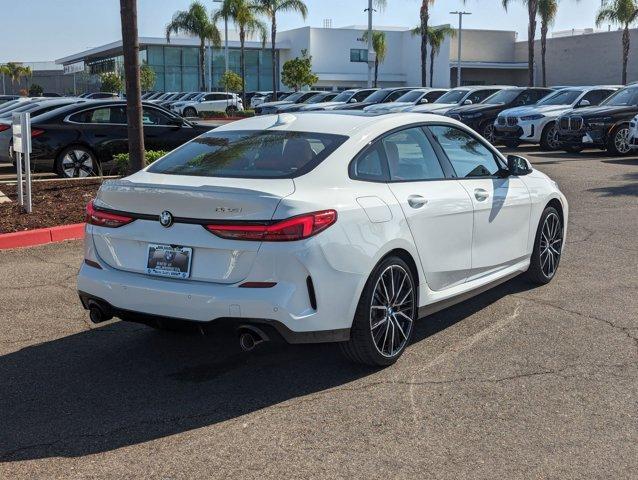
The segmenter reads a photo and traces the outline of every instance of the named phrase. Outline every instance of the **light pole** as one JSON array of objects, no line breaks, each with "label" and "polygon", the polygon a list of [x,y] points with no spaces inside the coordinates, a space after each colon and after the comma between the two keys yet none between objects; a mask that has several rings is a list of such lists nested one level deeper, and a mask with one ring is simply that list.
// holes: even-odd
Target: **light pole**
[{"label": "light pole", "polygon": [[462,41],[462,23],[464,15],[471,15],[471,12],[459,11],[449,12],[453,15],[458,15],[459,19],[458,36],[458,48],[457,69],[457,87],[461,87],[461,63]]},{"label": "light pole", "polygon": [[373,33],[372,29],[373,7],[373,0],[368,0],[368,8],[364,11],[367,11],[368,15],[368,36],[367,41],[368,55],[367,62],[368,66],[367,85],[368,89],[372,87],[372,66],[369,60],[369,56],[373,49],[373,38],[372,40]]}]

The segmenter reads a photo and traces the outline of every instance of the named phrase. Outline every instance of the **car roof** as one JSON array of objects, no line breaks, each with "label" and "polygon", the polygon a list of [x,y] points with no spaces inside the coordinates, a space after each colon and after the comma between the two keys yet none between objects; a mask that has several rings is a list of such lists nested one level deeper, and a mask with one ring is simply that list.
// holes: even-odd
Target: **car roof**
[{"label": "car roof", "polygon": [[417,122],[438,121],[444,121],[456,124],[453,120],[436,115],[417,113],[398,113],[388,114],[369,112],[343,110],[345,111],[315,111],[287,113],[276,115],[263,115],[233,122],[219,127],[210,132],[245,130],[254,130],[293,131],[340,135],[352,135],[357,131],[382,122],[390,124],[399,122],[406,125]]}]

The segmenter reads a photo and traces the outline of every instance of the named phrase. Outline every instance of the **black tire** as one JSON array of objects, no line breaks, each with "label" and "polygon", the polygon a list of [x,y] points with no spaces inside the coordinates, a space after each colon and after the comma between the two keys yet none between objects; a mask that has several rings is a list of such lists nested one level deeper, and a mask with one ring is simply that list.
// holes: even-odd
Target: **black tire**
[{"label": "black tire", "polygon": [[518,147],[521,143],[521,141],[517,139],[506,139],[508,140],[503,140],[502,143],[508,148],[513,149]]},{"label": "black tire", "polygon": [[558,141],[557,127],[555,122],[551,122],[545,126],[542,132],[540,140],[540,146],[543,151],[557,151],[560,147]]},{"label": "black tire", "polygon": [[73,145],[64,149],[58,156],[54,165],[54,172],[59,176],[63,178],[73,178],[94,176],[99,174],[101,168],[96,156],[90,148],[78,145]]},{"label": "black tire", "polygon": [[497,140],[495,134],[495,128],[492,122],[490,121],[484,123],[481,127],[481,135],[492,144],[495,144],[496,140]]},{"label": "black tire", "polygon": [[[386,367],[395,363],[410,343],[417,317],[417,286],[413,275],[408,265],[399,257],[392,256],[384,259],[376,266],[367,281],[359,301],[354,318],[349,341],[340,344],[341,349],[345,356],[351,361],[377,367]],[[373,314],[373,302],[383,301],[379,296],[375,296],[375,291],[382,281],[381,276],[387,281],[397,279],[392,291],[392,296],[397,300],[405,295],[406,301],[393,306],[386,312],[386,307],[376,306]],[[396,333],[396,338],[401,342],[395,347],[395,338],[393,335],[389,347],[392,351],[388,354],[381,353],[386,343],[392,325],[392,334]],[[378,342],[383,336],[383,342],[381,348],[375,342],[373,331],[377,327]],[[399,281],[400,277],[409,283],[410,291]],[[400,282],[402,289],[395,286]],[[411,319],[408,323],[403,317]],[[385,319],[378,322],[380,316]],[[394,293],[397,287],[399,292]],[[372,325],[374,319],[376,326]],[[394,319],[390,320],[390,314]],[[382,325],[386,325],[385,331]],[[405,328],[409,330],[406,334]]]},{"label": "black tire", "polygon": [[231,105],[226,108],[226,113],[229,115],[231,115],[237,112],[238,112],[238,108],[234,105]]},{"label": "black tire", "polygon": [[[550,206],[545,208],[541,216],[537,230],[529,268],[526,274],[527,278],[532,282],[541,285],[548,284],[554,278],[559,266],[562,250],[563,235],[564,229],[560,213],[553,207]],[[558,255],[554,255],[551,251],[544,255],[545,246],[548,242],[542,237],[547,237],[545,229],[546,223],[550,217],[557,222],[557,232],[560,236],[560,243],[551,245],[558,251]],[[550,260],[547,255],[552,255],[554,263],[553,273],[548,272],[548,263]]]},{"label": "black tire", "polygon": [[630,128],[628,124],[624,124],[616,127],[608,137],[607,146],[607,150],[611,155],[620,156],[628,155],[631,151],[629,140]]},{"label": "black tire", "polygon": [[183,112],[183,116],[186,117],[198,117],[198,113],[196,109],[192,107],[186,107]]}]

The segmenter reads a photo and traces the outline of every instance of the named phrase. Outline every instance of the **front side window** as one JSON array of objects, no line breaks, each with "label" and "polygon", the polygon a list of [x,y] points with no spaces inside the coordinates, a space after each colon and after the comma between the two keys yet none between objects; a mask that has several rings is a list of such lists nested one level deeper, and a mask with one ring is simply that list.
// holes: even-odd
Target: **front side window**
[{"label": "front side window", "polygon": [[561,90],[557,92],[546,97],[537,104],[541,105],[570,105],[577,100],[577,98],[584,92],[581,90],[573,90],[570,89],[566,90]]},{"label": "front side window", "polygon": [[410,91],[408,90],[398,90],[389,94],[385,100],[384,99],[384,103],[387,103],[396,101],[404,95]]},{"label": "front side window", "polygon": [[619,90],[614,94],[605,100],[602,104],[610,106],[631,106],[638,105],[638,88],[634,87],[630,87]]},{"label": "front side window", "polygon": [[471,100],[473,104],[477,104],[483,102],[484,100],[492,95],[497,92],[497,90],[483,89],[482,90],[478,90],[469,95],[467,99]]},{"label": "front side window", "polygon": [[460,129],[453,127],[439,125],[429,127],[436,140],[444,151],[455,171],[458,178],[464,178],[483,177],[496,175],[500,169],[499,165],[494,153],[476,138]]},{"label": "front side window", "polygon": [[610,90],[592,90],[585,95],[581,101],[585,100],[589,101],[591,106],[595,106],[598,105],[614,91]]},{"label": "front side window", "polygon": [[364,90],[357,92],[353,97],[353,98],[356,102],[360,102],[368,98],[374,91],[370,90]]},{"label": "front side window", "polygon": [[506,89],[498,92],[487,98],[484,102],[486,104],[491,104],[495,105],[502,104],[507,104],[513,101],[520,93],[520,89]]},{"label": "front side window", "polygon": [[170,153],[162,159],[152,164],[148,171],[154,173],[210,177],[253,178],[292,178],[305,174],[317,166],[348,138],[338,135],[298,132],[264,131],[227,131],[209,134],[197,138]]},{"label": "front side window", "polygon": [[455,104],[460,102],[468,92],[467,90],[450,90],[450,91],[441,96],[435,103],[444,104]]},{"label": "front side window", "polygon": [[143,124],[146,125],[159,126],[163,126],[170,125],[172,119],[167,115],[163,113],[158,110],[152,108],[148,108],[144,107],[143,110]]},{"label": "front side window", "polygon": [[404,130],[391,134],[381,140],[387,160],[391,181],[419,181],[445,178],[444,173],[437,157],[424,131],[418,127]]}]

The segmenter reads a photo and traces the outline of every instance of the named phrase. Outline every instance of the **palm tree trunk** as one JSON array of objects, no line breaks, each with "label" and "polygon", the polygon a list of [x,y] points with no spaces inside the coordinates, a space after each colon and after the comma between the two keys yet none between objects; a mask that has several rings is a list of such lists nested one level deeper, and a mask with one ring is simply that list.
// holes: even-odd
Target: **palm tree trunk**
[{"label": "palm tree trunk", "polygon": [[546,21],[543,21],[541,27],[541,51],[542,73],[542,86],[545,87],[547,86],[546,65],[547,37],[548,31],[548,25]]},{"label": "palm tree trunk", "polygon": [[377,57],[375,57],[374,79],[374,88],[377,88],[378,82],[378,76],[379,62]]},{"label": "palm tree trunk", "polygon": [[205,52],[205,41],[202,37],[200,40],[200,73],[201,91],[207,91],[205,69],[206,69],[205,60],[206,53]]},{"label": "palm tree trunk", "polygon": [[242,82],[242,101],[245,106],[246,104],[246,100],[245,77],[245,32],[243,27],[240,27],[240,67]]},{"label": "palm tree trunk", "polygon": [[624,29],[622,38],[623,48],[623,55],[622,78],[622,84],[625,85],[627,84],[627,69],[628,61],[630,46],[630,37],[629,26],[630,25],[626,24]]},{"label": "palm tree trunk", "polygon": [[428,0],[422,0],[420,12],[421,43],[421,68],[422,86],[427,86],[427,56],[428,34],[429,9]]},{"label": "palm tree trunk", "polygon": [[272,80],[273,101],[277,101],[277,77],[276,64],[277,66],[276,57],[276,44],[277,26],[275,14],[273,13],[272,19],[271,32],[271,42]]},{"label": "palm tree trunk", "polygon": [[528,74],[529,72],[528,86],[534,86],[534,45],[536,29],[536,16],[538,8],[537,0],[528,0],[528,15],[529,19],[528,38]]},{"label": "palm tree trunk", "polygon": [[137,0],[120,0],[120,6],[123,46],[124,65],[127,97],[127,114],[129,150],[129,172],[132,173],[142,169],[144,165],[144,136],[143,131],[140,75],[138,30],[137,21]]},{"label": "palm tree trunk", "polygon": [[433,47],[431,47],[430,58],[430,87],[433,87],[433,81],[434,67],[435,51]]}]

